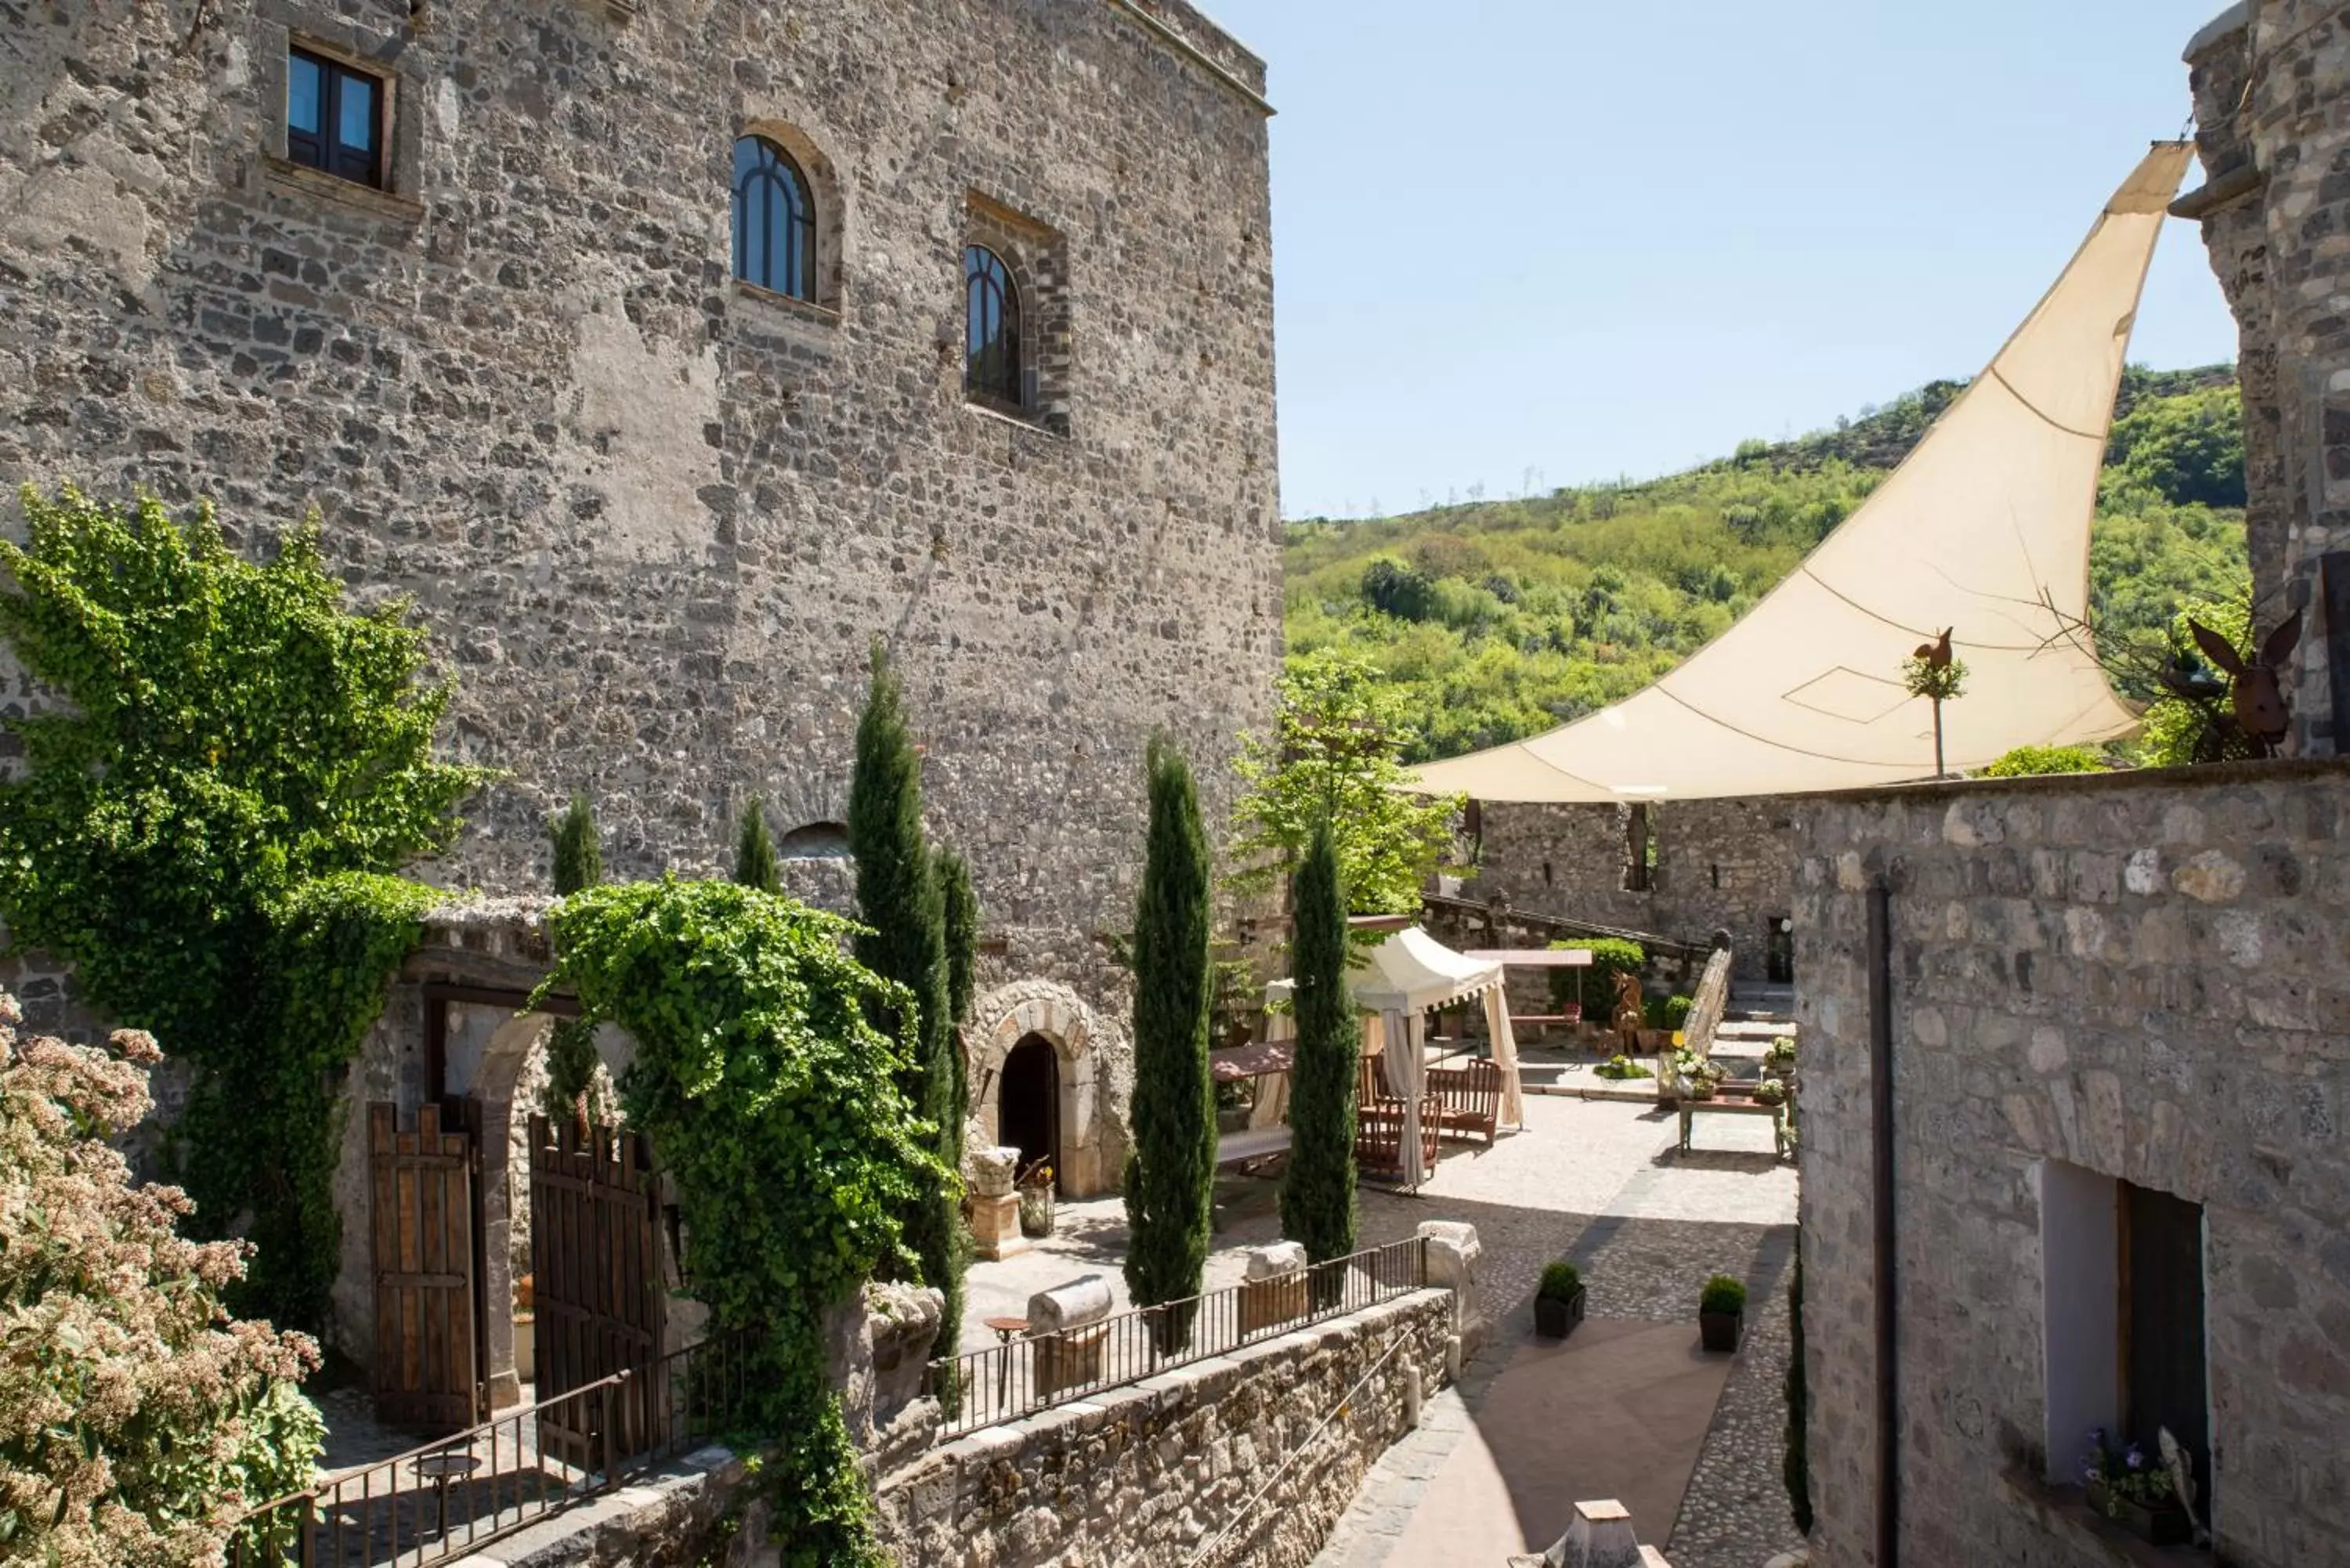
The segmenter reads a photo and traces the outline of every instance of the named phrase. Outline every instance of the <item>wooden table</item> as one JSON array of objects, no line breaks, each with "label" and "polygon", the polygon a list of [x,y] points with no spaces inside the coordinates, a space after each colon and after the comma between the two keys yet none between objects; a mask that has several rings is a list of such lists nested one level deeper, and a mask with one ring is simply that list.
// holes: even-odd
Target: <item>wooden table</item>
[{"label": "wooden table", "polygon": [[1786,1102],[1765,1104],[1748,1099],[1694,1099],[1685,1096],[1679,1101],[1679,1149],[1684,1153],[1691,1152],[1692,1120],[1698,1114],[1766,1115],[1773,1118],[1775,1151],[1782,1158],[1787,1153]]},{"label": "wooden table", "polygon": [[[983,1325],[997,1334],[1000,1347],[1007,1349],[1013,1339],[1026,1333],[1031,1325],[1026,1316],[991,1316],[983,1319]],[[1008,1354],[999,1355],[998,1411],[1002,1411],[1005,1397],[1010,1360]]]}]

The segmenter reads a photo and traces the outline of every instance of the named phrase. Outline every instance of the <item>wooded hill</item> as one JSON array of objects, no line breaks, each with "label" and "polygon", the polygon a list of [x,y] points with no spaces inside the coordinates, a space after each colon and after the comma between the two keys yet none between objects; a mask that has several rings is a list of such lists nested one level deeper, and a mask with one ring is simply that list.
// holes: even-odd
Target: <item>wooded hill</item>
[{"label": "wooded hill", "polygon": [[[1411,761],[1448,756],[1538,732],[1632,694],[1728,627],[1859,505],[1965,386],[1939,380],[1828,429],[1786,442],[1744,441],[1731,457],[1654,481],[1578,486],[1534,497],[1448,505],[1388,519],[1292,521],[1285,528],[1285,625],[1292,656],[1332,646],[1366,657],[1400,688],[1422,728],[1407,751]],[[2242,597],[2247,576],[2241,403],[2231,366],[2174,371],[2127,370],[2117,403],[2092,545],[2092,618],[2103,640],[2158,637],[2184,601]]]}]

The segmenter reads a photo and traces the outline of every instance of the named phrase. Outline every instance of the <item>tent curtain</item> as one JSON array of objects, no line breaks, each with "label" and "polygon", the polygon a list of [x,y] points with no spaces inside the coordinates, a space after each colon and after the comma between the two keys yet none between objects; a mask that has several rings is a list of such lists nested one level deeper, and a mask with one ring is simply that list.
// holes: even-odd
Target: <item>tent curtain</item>
[{"label": "tent curtain", "polygon": [[1503,1096],[1498,1120],[1502,1126],[1523,1128],[1523,1101],[1516,1044],[1510,1018],[1505,987],[1497,986],[1484,994],[1483,1002],[1492,1057],[1503,1075]]}]

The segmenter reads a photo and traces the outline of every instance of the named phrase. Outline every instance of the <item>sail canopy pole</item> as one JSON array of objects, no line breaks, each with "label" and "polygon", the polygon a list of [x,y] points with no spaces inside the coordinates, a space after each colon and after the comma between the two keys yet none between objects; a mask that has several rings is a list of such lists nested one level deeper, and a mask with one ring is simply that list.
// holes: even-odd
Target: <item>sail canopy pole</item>
[{"label": "sail canopy pole", "polygon": [[2158,142],[2113,196],[2064,274],[1987,367],[1865,503],[1739,622],[1659,680],[1624,701],[1544,734],[1418,768],[1415,788],[1498,802],[1588,802],[1755,795],[1872,786],[1918,779],[1936,770],[1930,705],[1907,693],[1902,662],[1948,628],[1967,670],[1966,694],[1943,711],[1950,766],[1975,769],[2018,746],[2101,742],[2136,727],[2077,629],[2086,614],[2090,529],[2116,392],[2153,246],[2193,151],[2190,142]]}]

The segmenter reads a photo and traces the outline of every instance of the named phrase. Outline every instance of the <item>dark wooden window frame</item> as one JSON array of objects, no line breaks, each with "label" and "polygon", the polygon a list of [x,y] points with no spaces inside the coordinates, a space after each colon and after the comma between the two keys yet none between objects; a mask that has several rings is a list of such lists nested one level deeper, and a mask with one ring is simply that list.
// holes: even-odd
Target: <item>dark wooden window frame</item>
[{"label": "dark wooden window frame", "polygon": [[1016,277],[1009,262],[990,246],[975,242],[965,246],[966,323],[965,390],[972,400],[1024,415],[1028,412],[1022,364],[1022,299]]},{"label": "dark wooden window frame", "polygon": [[[384,77],[294,44],[288,49],[287,102],[286,115],[287,160],[373,189],[386,190],[386,148],[390,83]],[[369,126],[370,144],[362,150],[340,140],[345,88],[353,81],[365,83],[372,95]],[[292,113],[293,75],[297,67],[306,64],[319,71],[318,123],[317,130],[307,130],[294,124]]]}]

